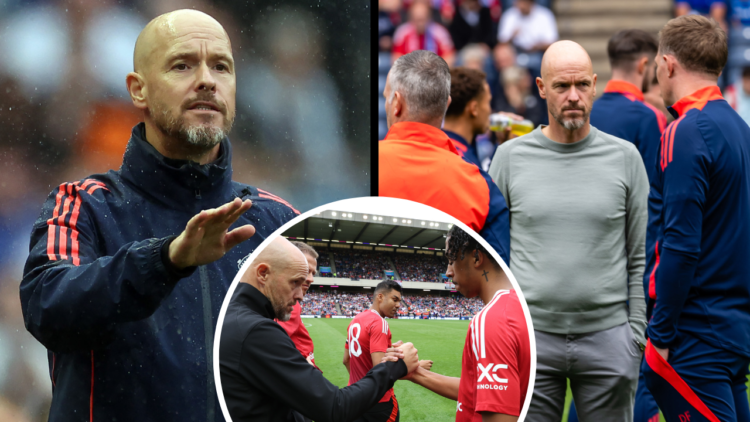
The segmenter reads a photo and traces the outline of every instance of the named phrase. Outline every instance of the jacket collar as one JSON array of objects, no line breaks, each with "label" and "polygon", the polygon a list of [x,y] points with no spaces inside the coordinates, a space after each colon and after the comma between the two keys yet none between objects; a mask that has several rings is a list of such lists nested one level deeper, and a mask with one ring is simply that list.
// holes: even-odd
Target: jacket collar
[{"label": "jacket collar", "polygon": [[714,85],[702,88],[696,91],[691,94],[680,99],[667,109],[676,118],[683,115],[692,109],[698,109],[699,111],[710,101],[724,99],[718,86]]},{"label": "jacket collar", "polygon": [[255,312],[266,318],[273,319],[276,317],[273,307],[269,299],[264,295],[255,287],[247,283],[239,282],[233,295],[233,301],[234,301],[249,308]]},{"label": "jacket collar", "polygon": [[641,102],[645,101],[644,100],[644,96],[642,92],[638,87],[631,83],[626,81],[620,80],[610,80],[605,87],[604,93],[618,93],[623,95],[631,99],[631,100],[635,99]]},{"label": "jacket collar", "polygon": [[392,125],[383,141],[385,142],[395,140],[403,140],[420,142],[429,144],[439,148],[447,150],[457,155],[458,153],[450,138],[440,129],[426,124],[414,122],[400,122]]},{"label": "jacket collar", "polygon": [[187,160],[170,159],[160,154],[145,138],[145,123],[141,122],[133,128],[120,171],[124,179],[134,184],[146,194],[151,196],[162,202],[169,204],[180,204],[184,205],[184,201],[195,202],[196,199],[206,199],[210,201],[225,198],[227,190],[231,189],[232,170],[231,165],[232,152],[228,137],[222,140],[218,158],[214,162],[204,165]]}]

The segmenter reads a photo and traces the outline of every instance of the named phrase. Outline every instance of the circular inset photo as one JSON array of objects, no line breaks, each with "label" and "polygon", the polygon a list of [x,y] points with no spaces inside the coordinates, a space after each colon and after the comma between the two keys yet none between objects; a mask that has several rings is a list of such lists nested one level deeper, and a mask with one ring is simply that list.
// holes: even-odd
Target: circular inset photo
[{"label": "circular inset photo", "polygon": [[379,197],[341,200],[312,210],[287,223],[245,259],[227,294],[220,313],[214,345],[214,369],[221,407],[227,421],[474,421],[495,413],[523,420],[529,406],[536,365],[533,329],[525,299],[507,265],[485,240],[459,221],[436,209],[407,200]]}]

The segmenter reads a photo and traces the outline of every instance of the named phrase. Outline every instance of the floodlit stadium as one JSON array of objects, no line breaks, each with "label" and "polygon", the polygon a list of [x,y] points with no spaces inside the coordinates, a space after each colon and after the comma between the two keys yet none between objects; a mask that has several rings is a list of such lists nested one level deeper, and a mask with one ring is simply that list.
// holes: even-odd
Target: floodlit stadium
[{"label": "floodlit stadium", "polygon": [[480,299],[466,299],[456,292],[452,283],[445,276],[446,262],[443,256],[446,234],[453,224],[441,221],[328,210],[307,219],[283,233],[290,240],[302,241],[314,247],[320,255],[318,259],[318,274],[303,303],[302,313],[304,317],[323,318],[349,318],[369,308],[373,289],[383,280],[394,279],[402,285],[404,302],[399,312],[399,319],[422,319],[467,320],[482,308]]}]

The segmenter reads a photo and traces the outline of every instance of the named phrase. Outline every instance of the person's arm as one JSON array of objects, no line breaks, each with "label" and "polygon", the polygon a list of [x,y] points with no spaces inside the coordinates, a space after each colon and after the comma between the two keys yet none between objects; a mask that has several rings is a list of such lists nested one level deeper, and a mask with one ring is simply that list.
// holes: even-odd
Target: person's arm
[{"label": "person's arm", "polygon": [[373,367],[381,363],[383,356],[384,358],[385,353],[383,352],[373,352],[372,354],[371,352],[372,363]]},{"label": "person's arm", "polygon": [[[222,254],[240,240],[234,230],[231,241],[226,244],[228,224],[223,220],[232,218],[231,211],[238,211],[239,207],[212,210],[192,219],[193,227],[197,221],[203,230],[197,234],[191,225],[180,237],[153,238],[125,244],[111,256],[103,256],[98,247],[101,237],[106,236],[93,221],[94,204],[104,202],[108,193],[106,186],[98,182],[64,184],[48,198],[32,231],[31,248],[20,287],[20,296],[26,329],[50,351],[84,350],[102,347],[111,341],[112,330],[118,324],[141,320],[152,315],[180,279],[191,275],[197,262],[189,259],[203,258],[202,254],[186,246],[204,243],[205,248],[218,248],[214,241],[206,241],[207,231],[217,238],[221,235],[214,230],[216,225],[222,230],[222,251],[210,251],[210,258],[216,253]],[[169,260],[169,249],[176,245],[188,255],[177,266]],[[244,205],[238,200],[243,211],[250,207],[249,201]]]},{"label": "person's arm", "polygon": [[483,422],[516,422],[519,417],[505,414],[481,412]]},{"label": "person's arm", "polygon": [[439,395],[452,400],[457,400],[459,388],[460,378],[442,375],[425,369],[420,366],[416,371],[408,375],[407,379]]},{"label": "person's arm", "polygon": [[[411,344],[402,345],[404,359],[375,366],[368,374],[356,383],[341,389],[329,382],[319,371],[307,364],[278,324],[273,324],[269,321],[258,324],[244,339],[239,362],[220,361],[223,371],[234,365],[238,365],[239,375],[250,385],[283,402],[291,408],[313,420],[321,422],[330,421],[334,422],[354,420],[378,402],[395,381],[404,376],[418,365],[418,358],[415,350]],[[228,333],[222,332],[222,337]]]},{"label": "person's arm", "polygon": [[350,368],[350,357],[348,347],[348,343],[347,346],[344,352],[343,359],[343,364],[346,368],[347,372],[350,374],[351,373]]},{"label": "person's arm", "polygon": [[669,152],[672,159],[663,170],[662,179],[663,183],[662,198],[663,243],[660,247],[660,257],[655,276],[655,286],[656,300],[647,332],[651,343],[659,349],[668,349],[678,336],[676,325],[693,281],[700,251],[702,233],[703,209],[709,187],[709,168],[711,164],[710,155],[697,125],[683,122],[674,129],[672,147]]},{"label": "person's arm", "polygon": [[627,144],[626,171],[630,173],[626,204],[626,244],[628,279],[628,299],[629,321],[635,339],[645,345],[646,313],[646,305],[643,284],[643,274],[645,266],[645,240],[648,221],[648,205],[649,181],[643,161],[636,147],[631,144]]},{"label": "person's arm", "polygon": [[479,233],[501,257],[509,267],[510,265],[510,213],[504,197],[499,188],[488,174],[480,169],[478,170],[487,184],[489,191],[489,202],[488,213],[484,225]]}]

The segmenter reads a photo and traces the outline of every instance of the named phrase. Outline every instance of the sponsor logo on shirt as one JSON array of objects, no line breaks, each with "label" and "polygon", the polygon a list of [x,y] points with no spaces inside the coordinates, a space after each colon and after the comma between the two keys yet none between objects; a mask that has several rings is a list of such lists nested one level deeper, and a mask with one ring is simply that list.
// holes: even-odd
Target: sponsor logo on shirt
[{"label": "sponsor logo on shirt", "polygon": [[[506,388],[489,388],[495,383],[508,384],[508,378],[501,378],[495,373],[500,369],[507,369],[509,365],[505,364],[497,364],[489,363],[485,366],[478,362],[478,371],[480,375],[477,381],[479,385],[478,388],[482,388],[482,382],[485,378],[490,384],[484,384],[489,387],[483,389],[500,389],[504,390]],[[495,386],[493,387],[503,387],[501,386]]]}]

